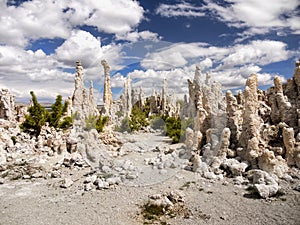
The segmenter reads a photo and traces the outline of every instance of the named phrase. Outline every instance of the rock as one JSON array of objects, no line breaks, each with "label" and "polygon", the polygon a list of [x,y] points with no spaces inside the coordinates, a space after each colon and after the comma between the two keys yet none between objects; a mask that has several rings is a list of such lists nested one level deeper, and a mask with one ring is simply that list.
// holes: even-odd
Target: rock
[{"label": "rock", "polygon": [[73,123],[74,126],[85,126],[85,121],[83,120],[88,119],[89,115],[98,116],[99,114],[99,110],[98,112],[97,106],[94,100],[93,93],[93,89],[92,82],[89,92],[87,90],[84,86],[83,73],[83,68],[80,62],[78,60],[76,63],[75,85],[75,89],[72,98],[72,114],[76,114],[77,115]]},{"label": "rock", "polygon": [[293,178],[289,175],[288,174],[284,174],[281,178],[286,181],[290,183],[293,183],[294,182]]},{"label": "rock", "polygon": [[104,111],[105,114],[110,115],[111,113],[111,108],[113,103],[113,99],[112,94],[110,82],[110,67],[106,61],[104,60],[102,60],[101,63],[103,67],[104,71],[104,91],[103,95]]},{"label": "rock", "polygon": [[259,149],[260,137],[259,133],[260,123],[260,119],[258,113],[258,92],[257,94],[258,79],[256,74],[253,74],[247,79],[244,94],[245,99],[244,102],[243,120],[242,131],[239,140],[239,144],[243,149],[241,157],[249,162],[254,168],[256,165],[256,159],[259,155],[260,147]]},{"label": "rock", "polygon": [[224,159],[225,157],[226,159],[229,149],[230,141],[230,137],[231,133],[230,129],[226,127],[226,128],[223,129],[221,136],[220,145],[218,151],[217,156]]},{"label": "rock", "polygon": [[85,191],[89,191],[93,189],[93,184],[91,183],[88,183],[84,184],[84,189]]},{"label": "rock", "polygon": [[300,184],[296,185],[293,189],[296,191],[300,192]]},{"label": "rock", "polygon": [[14,121],[16,120],[15,101],[15,96],[9,93],[8,89],[1,89],[0,92],[0,119],[4,119],[10,121]]},{"label": "rock", "polygon": [[128,74],[126,81],[124,83],[124,89],[123,93],[121,97],[122,105],[121,111],[125,117],[126,116],[129,117],[131,113],[132,107],[132,97],[131,84],[131,80],[129,75]]},{"label": "rock", "polygon": [[266,198],[274,196],[278,192],[279,188],[279,186],[276,180],[271,175],[264,171],[255,169],[253,170],[248,171],[248,174],[249,178],[253,180],[254,187],[255,189],[262,198]]},{"label": "rock", "polygon": [[117,185],[121,183],[122,182],[120,177],[109,177],[111,178],[107,178],[106,181],[107,183],[108,181],[109,185]]},{"label": "rock", "polygon": [[217,179],[217,175],[214,174],[214,172],[211,172],[207,171],[203,173],[203,177],[207,178],[205,179],[216,180]]},{"label": "rock", "polygon": [[222,167],[225,169],[229,170],[229,171],[232,175],[233,176],[241,176],[245,171],[248,166],[249,166],[247,162],[239,162],[238,160],[234,159],[225,159],[222,164]]},{"label": "rock", "polygon": [[6,154],[4,150],[3,145],[0,144],[0,165],[1,165],[5,164],[7,160],[6,159]]},{"label": "rock", "polygon": [[109,187],[109,183],[105,181],[101,180],[103,179],[98,179],[97,182],[97,187],[99,190],[104,189],[108,189]]},{"label": "rock", "polygon": [[37,173],[34,173],[30,176],[33,178],[43,178],[44,176],[44,174],[40,172],[35,172]]},{"label": "rock", "polygon": [[192,171],[196,172],[201,166],[202,163],[201,156],[197,155],[199,154],[194,154],[193,158],[192,159],[193,166],[192,167]]},{"label": "rock", "polygon": [[74,182],[72,180],[69,176],[68,178],[65,178],[60,186],[62,188],[68,188],[72,186]]},{"label": "rock", "polygon": [[260,169],[265,171],[271,174],[275,174],[276,175],[280,178],[285,175],[283,174],[288,171],[288,167],[286,161],[279,155],[280,156],[275,156],[274,152],[267,149],[265,149],[262,153],[258,160],[258,165]]},{"label": "rock", "polygon": [[30,179],[32,177],[30,175],[26,174],[24,174],[22,178],[25,179]]},{"label": "rock", "polygon": [[291,166],[295,165],[295,146],[294,129],[292,128],[287,128],[285,127],[284,126],[282,136],[283,134],[283,139],[284,145],[286,149],[286,155],[285,153],[286,160],[288,165]]},{"label": "rock", "polygon": [[61,176],[61,172],[57,170],[53,171],[52,171],[50,176],[52,177],[50,178],[60,178]]},{"label": "rock", "polygon": [[97,179],[97,175],[94,174],[94,175],[86,177],[84,181],[84,183],[92,183],[93,185],[94,181],[95,183]]}]

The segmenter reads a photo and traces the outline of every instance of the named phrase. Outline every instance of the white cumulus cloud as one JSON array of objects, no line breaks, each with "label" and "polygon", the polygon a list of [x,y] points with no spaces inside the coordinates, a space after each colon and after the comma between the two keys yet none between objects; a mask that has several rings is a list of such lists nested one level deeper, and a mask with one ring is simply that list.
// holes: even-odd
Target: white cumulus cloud
[{"label": "white cumulus cloud", "polygon": [[22,46],[26,46],[30,41],[45,38],[51,39],[56,38],[68,38],[74,28],[85,25],[95,27],[100,31],[113,34],[123,35],[130,32],[135,29],[140,22],[144,19],[144,10],[137,1],[131,0],[107,0],[95,1],[91,0],[81,1],[70,0],[60,1],[45,0],[41,1],[37,0],[27,1],[18,6],[7,6],[5,1],[1,0],[0,23],[0,29],[4,31],[0,33],[0,44],[6,44]]},{"label": "white cumulus cloud", "polygon": [[230,26],[241,28],[248,28],[241,36],[251,36],[257,34],[263,34],[267,33],[272,30],[276,30],[285,29],[291,30],[292,33],[299,34],[300,30],[300,26],[298,22],[299,20],[299,15],[297,10],[300,4],[299,0],[274,0],[270,1],[252,0],[242,1],[244,0],[225,0],[225,2],[229,4],[224,5],[220,5],[215,1],[205,0],[206,4],[205,9],[211,12],[221,21],[226,23]]},{"label": "white cumulus cloud", "polygon": [[160,4],[158,8],[156,10],[156,14],[158,14],[165,17],[177,17],[181,16],[188,17],[201,17],[205,16],[205,14],[202,9],[202,7],[200,7],[194,6],[189,3],[185,2],[177,4]]}]

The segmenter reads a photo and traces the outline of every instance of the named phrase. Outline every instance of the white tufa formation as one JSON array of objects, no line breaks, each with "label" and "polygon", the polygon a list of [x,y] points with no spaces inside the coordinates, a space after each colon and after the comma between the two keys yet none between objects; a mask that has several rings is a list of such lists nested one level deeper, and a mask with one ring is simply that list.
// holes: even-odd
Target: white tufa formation
[{"label": "white tufa formation", "polygon": [[102,60],[101,63],[103,67],[104,71],[104,89],[103,98],[104,108],[105,114],[111,114],[111,110],[113,102],[112,91],[111,92],[110,75],[110,67],[106,61],[107,60]]}]

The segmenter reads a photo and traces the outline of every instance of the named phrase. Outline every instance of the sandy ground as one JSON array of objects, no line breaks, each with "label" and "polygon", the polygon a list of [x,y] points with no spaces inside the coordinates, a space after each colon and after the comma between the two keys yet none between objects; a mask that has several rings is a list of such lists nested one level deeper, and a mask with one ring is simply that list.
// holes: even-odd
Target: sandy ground
[{"label": "sandy ground", "polygon": [[[140,214],[142,205],[146,203],[149,195],[157,194],[179,189],[185,194],[185,203],[190,212],[190,216],[186,218],[179,216],[167,219],[166,224],[200,224],[241,224],[250,225],[257,224],[272,225],[276,224],[291,225],[300,225],[300,192],[293,190],[293,185],[299,184],[299,179],[293,184],[282,183],[284,195],[268,199],[259,199],[252,195],[243,187],[237,187],[233,185],[232,179],[225,178],[224,180],[212,182],[201,177],[196,173],[180,169],[168,169],[162,173],[156,169],[152,169],[148,166],[143,165],[143,158],[155,156],[156,152],[150,151],[144,152],[132,152],[121,159],[130,159],[135,165],[140,166],[140,177],[136,180],[124,183],[109,189],[103,190],[83,191],[83,175],[89,172],[89,168],[77,171],[66,169],[65,173],[72,177],[75,182],[71,187],[66,189],[60,188],[61,178],[26,180],[10,181],[0,185],[0,225],[40,225],[44,224],[83,225],[91,224],[124,225],[142,224],[145,222]],[[169,144],[162,136],[152,135],[135,136],[143,143],[143,147],[151,149],[159,144]]]}]

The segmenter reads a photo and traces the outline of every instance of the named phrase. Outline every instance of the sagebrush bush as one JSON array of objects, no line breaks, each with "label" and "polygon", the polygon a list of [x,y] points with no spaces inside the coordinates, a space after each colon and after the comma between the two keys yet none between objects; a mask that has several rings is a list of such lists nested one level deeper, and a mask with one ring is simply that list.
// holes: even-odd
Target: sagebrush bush
[{"label": "sagebrush bush", "polygon": [[108,117],[106,116],[102,117],[101,115],[99,116],[98,117],[90,114],[86,120],[85,121],[85,130],[91,131],[89,130],[94,129],[96,129],[98,133],[99,132],[103,132],[103,129],[105,125],[106,125],[108,121]]}]

